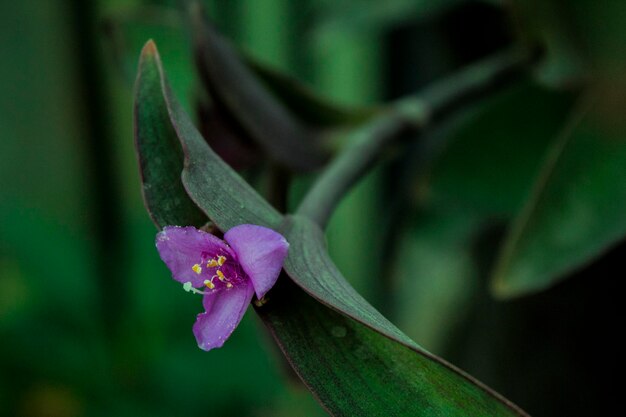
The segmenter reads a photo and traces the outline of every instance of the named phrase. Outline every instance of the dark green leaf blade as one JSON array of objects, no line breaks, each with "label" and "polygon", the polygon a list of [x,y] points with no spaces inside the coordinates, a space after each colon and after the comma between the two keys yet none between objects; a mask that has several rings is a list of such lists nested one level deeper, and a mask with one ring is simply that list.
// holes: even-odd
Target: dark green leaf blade
[{"label": "dark green leaf blade", "polygon": [[434,202],[449,206],[461,205],[466,209],[487,216],[496,216],[500,218],[511,218],[518,212],[532,186],[535,174],[541,166],[543,156],[571,110],[572,95],[547,90],[528,80],[490,99],[448,136],[449,144],[435,162],[429,177],[429,192]]},{"label": "dark green leaf blade", "polygon": [[189,8],[195,53],[198,67],[203,80],[214,97],[228,109],[230,113],[256,142],[266,150],[272,159],[288,168],[298,171],[312,170],[321,166],[327,160],[328,152],[322,148],[321,135],[314,129],[300,122],[257,80],[254,74],[244,63],[228,43],[207,20],[200,6],[196,2]]},{"label": "dark green leaf blade", "polygon": [[443,416],[449,417],[456,416],[521,416],[523,412],[504,400],[496,399],[489,392],[452,369],[442,365],[428,356],[419,354],[410,348],[381,335],[367,327],[332,310],[317,302],[287,279],[281,279],[271,293],[269,303],[256,309],[295,370],[332,416]]},{"label": "dark green leaf blade", "polygon": [[349,316],[371,327],[379,332],[408,346],[417,347],[417,345],[370,305],[345,279],[337,269],[326,251],[323,232],[319,227],[306,217],[296,215],[288,217],[281,228],[282,232],[291,244],[289,253],[285,263],[284,268],[294,281],[314,297]]},{"label": "dark green leaf blade", "polygon": [[[214,154],[171,94],[154,45],[150,43],[144,48],[142,64],[154,67],[160,77],[159,84],[163,92],[160,105],[167,108],[170,121],[182,144],[186,159],[182,179],[188,194],[223,231],[242,223],[262,224],[283,231],[292,245],[285,268],[306,293],[283,277],[276,289],[269,294],[269,304],[260,308],[259,312],[275,335],[279,344],[300,375],[327,409],[335,415],[354,415],[355,410],[363,410],[364,415],[402,415],[409,411],[415,415],[484,416],[524,416],[523,412],[470,377],[419,347],[368,304],[345,280],[325,253],[322,231],[305,218],[295,217],[287,221]],[[378,389],[385,401],[377,401],[372,389]],[[320,363],[319,351],[328,358]],[[392,382],[393,390],[381,391]],[[306,292],[321,300],[324,304],[319,303]],[[325,306],[346,314],[342,315]]]},{"label": "dark green leaf blade", "polygon": [[260,79],[282,103],[300,119],[308,125],[319,127],[330,128],[345,125],[351,125],[364,122],[373,115],[380,110],[376,108],[363,107],[355,108],[342,106],[329,101],[319,95],[314,91],[294,78],[262,63],[246,55],[242,55],[245,62],[256,74]]},{"label": "dark green leaf blade", "polygon": [[607,126],[598,112],[583,111],[579,109],[557,140],[547,158],[526,205],[515,219],[498,260],[493,277],[493,289],[497,295],[507,297],[538,291],[553,285],[573,270],[590,261],[626,235],[626,132],[623,126]]},{"label": "dark green leaf blade", "polygon": [[[170,121],[165,107],[161,105],[162,97],[160,82],[160,74],[153,62],[155,57],[148,53],[143,53],[140,60],[135,90],[134,121],[135,144],[142,180],[142,192],[145,205],[154,223],[160,228],[169,225],[191,225],[200,226],[206,222],[206,217],[197,207],[185,192],[180,177],[183,167],[184,158],[182,148]],[[143,51],[154,50],[154,43],[149,43]]]},{"label": "dark green leaf blade", "polygon": [[[158,44],[161,55],[167,59],[168,50],[175,61],[168,65],[168,71],[173,88],[182,103],[187,103],[185,93],[192,90],[190,84],[194,72],[186,50],[181,17],[175,8],[140,5],[121,12],[104,16],[103,21],[107,45],[119,69],[120,75],[132,82],[136,68],[136,50],[140,49],[148,35]],[[236,51],[244,63],[283,105],[293,113],[295,117],[310,126],[329,128],[345,125],[362,123],[379,109],[366,107],[350,107],[337,104],[321,96],[297,79],[262,62],[244,51]],[[184,85],[176,85],[175,80]]]},{"label": "dark green leaf blade", "polygon": [[[405,375],[396,375],[400,378],[410,378],[416,391],[414,401],[419,402],[420,394],[434,383],[441,391],[435,389],[429,393],[427,404],[436,403],[439,410],[447,410],[440,415],[525,415],[520,410],[505,399],[438,357],[426,351],[410,339],[376,310],[354,290],[337,269],[326,251],[323,233],[319,227],[303,216],[289,216],[280,229],[291,243],[290,251],[284,266],[285,270],[296,283],[312,296],[331,307],[365,326],[345,320],[355,332],[357,339],[367,339],[373,347],[376,342],[381,350],[377,354],[390,349],[400,352],[400,344],[404,346],[400,360],[406,360]],[[470,408],[467,398],[481,398]],[[429,411],[425,415],[436,415],[428,405],[421,404]],[[367,328],[375,330],[379,335],[363,330]],[[350,352],[343,352],[349,356],[343,359],[350,362]],[[326,312],[315,312],[321,316],[331,314]],[[319,326],[312,317],[311,326]],[[453,389],[456,395],[447,399]],[[391,342],[384,340],[381,335],[386,336]],[[290,337],[287,331],[283,338]],[[304,320],[300,318],[296,323],[300,323]],[[399,407],[397,415],[402,415]],[[300,348],[297,343],[293,348]],[[458,404],[466,404],[466,408]],[[384,361],[384,355],[379,360]]]},{"label": "dark green leaf blade", "polygon": [[[184,167],[182,175],[182,182],[188,194],[220,229],[225,230],[243,223],[252,223],[276,228],[280,224],[282,216],[247,183],[212,151],[173,95],[167,82],[155,44],[150,40],[143,49],[139,70],[140,74],[151,74],[151,77],[139,77],[138,90],[159,91],[159,95],[151,95],[145,99],[158,109],[159,119],[153,121],[161,130],[158,134],[167,132],[166,141],[178,140],[182,146],[184,157]],[[168,224],[185,224],[184,222]],[[178,177],[180,171],[175,171]]]}]

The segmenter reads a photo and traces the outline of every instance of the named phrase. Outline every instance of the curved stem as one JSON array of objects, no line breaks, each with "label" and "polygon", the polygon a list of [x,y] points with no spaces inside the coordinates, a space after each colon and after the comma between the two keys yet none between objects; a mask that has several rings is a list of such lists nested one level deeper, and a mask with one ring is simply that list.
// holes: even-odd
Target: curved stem
[{"label": "curved stem", "polygon": [[471,65],[450,77],[434,84],[416,96],[404,98],[391,105],[389,109],[359,129],[353,134],[349,144],[326,168],[309,191],[298,208],[297,213],[309,217],[322,227],[326,225],[334,209],[348,189],[353,186],[377,159],[382,150],[402,135],[413,130],[422,130],[431,126],[463,107],[514,81],[531,62],[533,57],[525,51],[513,49]]}]

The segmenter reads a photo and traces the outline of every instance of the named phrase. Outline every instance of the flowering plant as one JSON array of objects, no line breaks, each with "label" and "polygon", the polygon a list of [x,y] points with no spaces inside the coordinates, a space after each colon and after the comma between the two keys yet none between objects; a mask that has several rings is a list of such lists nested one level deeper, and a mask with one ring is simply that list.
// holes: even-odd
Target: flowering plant
[{"label": "flowering plant", "polygon": [[275,283],[280,273],[289,245],[283,236],[272,230],[261,226],[251,225],[239,225],[227,231],[224,236],[224,241],[209,233],[190,227],[167,226],[157,234],[156,245],[161,257],[171,271],[174,279],[182,283],[185,290],[202,295],[205,312],[198,315],[193,331],[199,347],[205,350],[221,347],[241,320],[254,293],[260,302]]}]

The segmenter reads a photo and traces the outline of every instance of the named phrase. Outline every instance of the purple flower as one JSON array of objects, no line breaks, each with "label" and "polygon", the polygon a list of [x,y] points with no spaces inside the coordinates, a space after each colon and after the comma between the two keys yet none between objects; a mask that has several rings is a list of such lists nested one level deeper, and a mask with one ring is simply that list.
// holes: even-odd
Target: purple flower
[{"label": "purple flower", "polygon": [[283,236],[273,230],[257,225],[244,224],[234,227],[225,233],[224,241],[210,234],[192,227],[167,226],[157,234],[156,243],[160,256],[171,271],[174,279],[182,283],[185,290],[203,295],[203,304],[206,311],[198,315],[193,328],[193,332],[200,348],[206,351],[221,347],[241,320],[254,293],[260,301],[266,293],[275,283],[280,273],[289,245]]}]

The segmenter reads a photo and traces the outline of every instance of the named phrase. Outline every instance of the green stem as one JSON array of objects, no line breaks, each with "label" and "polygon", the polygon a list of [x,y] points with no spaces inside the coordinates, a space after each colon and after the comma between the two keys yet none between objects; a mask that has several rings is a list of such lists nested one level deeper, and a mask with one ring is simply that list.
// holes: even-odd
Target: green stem
[{"label": "green stem", "polygon": [[466,67],[454,75],[427,88],[420,94],[403,99],[391,105],[388,110],[372,120],[354,133],[349,144],[325,169],[305,197],[297,210],[297,214],[309,217],[322,227],[326,225],[334,209],[344,195],[361,177],[378,158],[382,150],[401,136],[412,131],[418,131],[431,127],[454,112],[499,89],[515,80],[532,61],[532,56],[524,51],[514,50],[502,53]]}]

